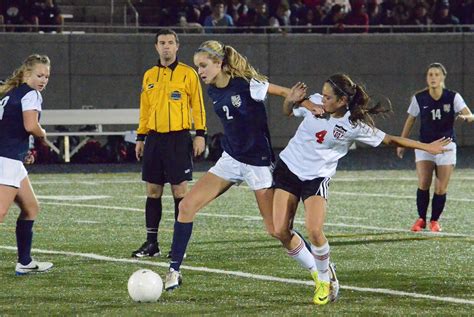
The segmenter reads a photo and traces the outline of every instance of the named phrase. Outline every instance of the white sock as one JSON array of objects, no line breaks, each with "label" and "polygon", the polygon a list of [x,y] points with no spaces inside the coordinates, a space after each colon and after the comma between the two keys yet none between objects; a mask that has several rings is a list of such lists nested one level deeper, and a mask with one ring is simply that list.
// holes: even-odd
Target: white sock
[{"label": "white sock", "polygon": [[318,279],[324,281],[328,282],[330,281],[329,274],[329,260],[330,248],[328,242],[326,242],[323,246],[319,247],[317,247],[313,245],[311,245],[312,253],[314,257],[316,266],[318,271]]},{"label": "white sock", "polygon": [[300,242],[296,248],[292,250],[287,250],[287,254],[294,259],[303,267],[311,271],[311,273],[317,271],[315,260],[313,256],[306,247],[304,241],[300,238]]}]

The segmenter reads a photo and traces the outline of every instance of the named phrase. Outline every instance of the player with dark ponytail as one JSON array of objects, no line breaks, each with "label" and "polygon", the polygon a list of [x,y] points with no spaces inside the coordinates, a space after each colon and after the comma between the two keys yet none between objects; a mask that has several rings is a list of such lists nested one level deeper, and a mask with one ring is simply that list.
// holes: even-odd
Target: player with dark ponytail
[{"label": "player with dark ponytail", "polygon": [[[284,101],[283,108],[285,114],[304,117],[294,136],[280,155],[273,174],[275,186],[273,209],[273,221],[276,237],[280,240],[287,251],[288,255],[310,271],[316,286],[313,300],[314,304],[323,305],[337,298],[339,288],[334,265],[329,261],[330,247],[323,230],[330,179],[335,174],[338,160],[346,155],[352,143],[358,141],[375,147],[383,144],[422,149],[434,154],[445,152],[444,146],[450,143],[450,139],[442,138],[429,144],[387,134],[375,128],[372,115],[389,111],[381,103],[371,106],[371,100],[363,87],[355,83],[346,74],[335,74],[328,78],[323,85],[322,94],[311,95],[309,100],[316,104],[322,104],[327,115],[323,117],[314,116],[310,111],[297,104],[306,98],[306,86],[301,83],[296,84]],[[306,227],[311,244],[310,251],[304,246],[304,241],[290,230],[300,200],[304,203]]]}]

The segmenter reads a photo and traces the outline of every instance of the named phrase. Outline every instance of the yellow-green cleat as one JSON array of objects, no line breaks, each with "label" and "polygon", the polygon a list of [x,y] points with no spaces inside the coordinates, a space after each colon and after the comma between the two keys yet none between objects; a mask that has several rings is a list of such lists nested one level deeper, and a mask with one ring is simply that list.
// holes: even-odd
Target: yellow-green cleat
[{"label": "yellow-green cleat", "polygon": [[319,305],[324,305],[328,303],[329,302],[330,290],[330,282],[320,281],[318,278],[317,272],[312,272],[312,276],[315,281],[316,286],[314,295],[313,300],[314,304]]}]

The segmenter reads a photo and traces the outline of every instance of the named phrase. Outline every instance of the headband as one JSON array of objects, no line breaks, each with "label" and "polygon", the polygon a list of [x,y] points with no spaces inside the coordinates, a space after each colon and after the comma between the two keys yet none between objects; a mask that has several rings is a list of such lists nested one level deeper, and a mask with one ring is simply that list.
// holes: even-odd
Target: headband
[{"label": "headband", "polygon": [[[351,96],[337,85],[335,82],[330,79],[326,80],[335,88],[338,90],[347,97],[349,98],[353,97]],[[355,88],[356,86],[357,85],[353,84],[352,83],[351,88]]]},{"label": "headband", "polygon": [[206,47],[199,47],[196,52],[205,52],[217,57],[222,60],[224,59],[225,55],[221,54],[214,50],[210,48]]}]

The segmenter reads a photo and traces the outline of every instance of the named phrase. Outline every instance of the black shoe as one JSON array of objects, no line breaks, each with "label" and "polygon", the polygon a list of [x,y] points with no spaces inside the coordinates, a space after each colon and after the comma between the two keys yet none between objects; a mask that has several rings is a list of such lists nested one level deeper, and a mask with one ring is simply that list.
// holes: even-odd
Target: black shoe
[{"label": "black shoe", "polygon": [[[170,259],[171,259],[172,250],[171,252],[171,249],[167,255],[167,258]],[[186,255],[187,257],[186,252],[183,257],[183,259],[186,259]]]},{"label": "black shoe", "polygon": [[139,249],[133,252],[132,253],[132,257],[137,257],[139,258],[148,256],[151,257],[159,256],[161,255],[160,250],[158,244],[158,242],[151,242],[147,241],[143,243],[143,244]]},{"label": "black shoe", "polygon": [[301,233],[294,229],[293,228],[293,232],[299,236],[303,241],[305,245],[305,247],[309,250],[310,254],[312,252],[311,248],[311,244],[305,239]]}]

